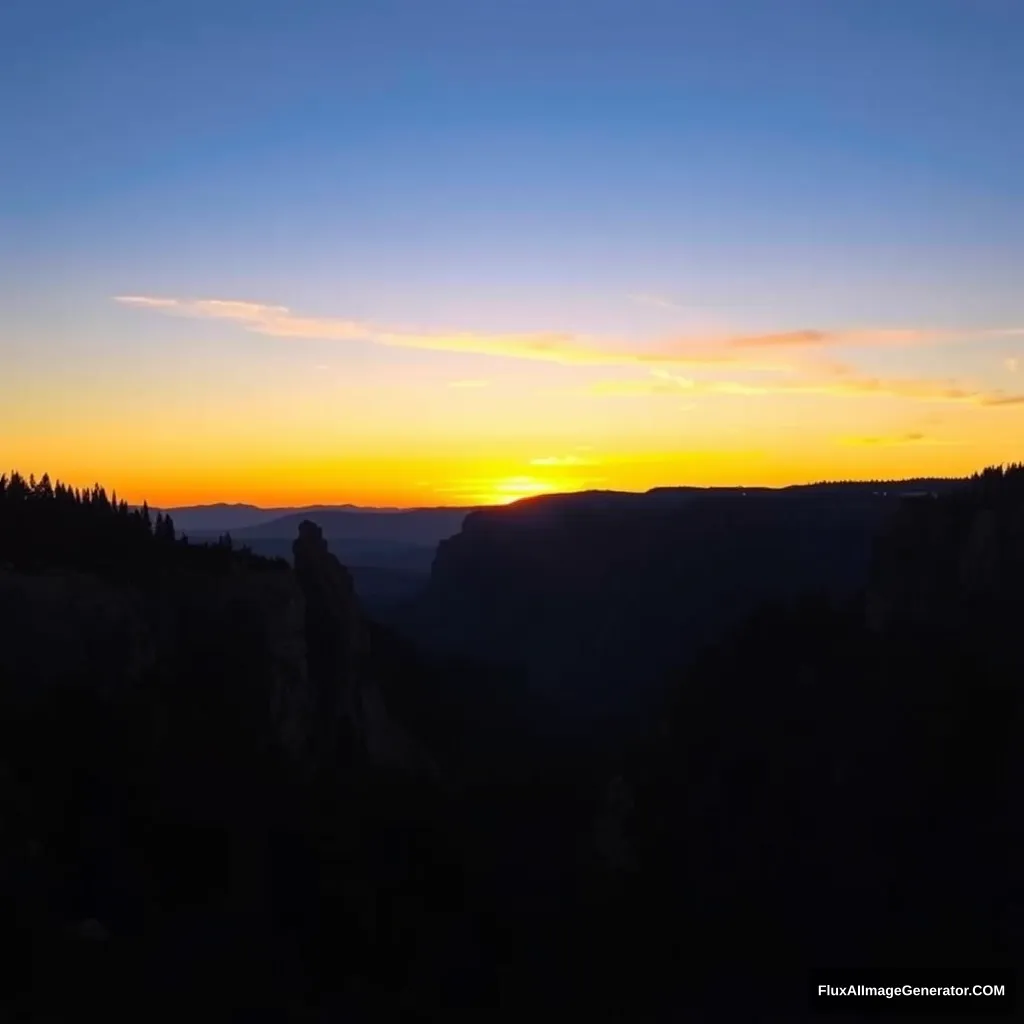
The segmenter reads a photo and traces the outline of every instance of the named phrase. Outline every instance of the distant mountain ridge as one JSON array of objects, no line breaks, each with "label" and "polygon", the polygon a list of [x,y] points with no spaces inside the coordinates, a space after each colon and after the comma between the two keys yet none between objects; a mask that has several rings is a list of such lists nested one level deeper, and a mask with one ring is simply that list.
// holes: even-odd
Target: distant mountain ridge
[{"label": "distant mountain ridge", "polygon": [[[151,508],[172,516],[177,529],[189,533],[233,532],[269,527],[252,537],[275,538],[293,536],[297,525],[293,517],[328,516],[339,514],[408,515],[415,513],[450,514],[454,517],[488,509],[493,506],[428,506],[404,508],[393,506],[361,506],[350,503],[297,506],[263,507],[248,503],[217,503]],[[652,501],[674,503],[689,496],[701,494],[755,494],[886,487],[912,488],[922,490],[943,490],[962,481],[955,478],[913,478],[908,480],[848,481],[826,481],[775,488],[763,486],[722,486],[668,485],[651,488],[646,491],[592,490],[541,495],[520,499],[510,505],[521,508],[534,506],[549,507],[563,506],[647,504]],[[327,536],[348,536],[348,523],[342,520],[325,524],[318,521]],[[347,527],[341,533],[333,534],[328,527]]]},{"label": "distant mountain ridge", "polygon": [[305,520],[316,522],[326,537],[354,541],[373,541],[434,546],[440,541],[458,532],[466,515],[478,509],[439,507],[402,510],[345,509],[329,508],[291,513],[251,526],[232,530],[232,536],[240,542],[288,537],[295,533],[300,523]]},{"label": "distant mountain ridge", "polygon": [[415,595],[426,583],[438,543],[458,533],[470,508],[375,509],[352,506],[313,506],[302,510],[262,509],[247,505],[217,505],[168,510],[178,532],[201,544],[229,533],[233,542],[264,556],[292,559],[291,541],[304,521],[316,524],[329,544],[332,552],[352,568],[357,594],[371,612],[380,612]]},{"label": "distant mountain ridge", "polygon": [[[805,1002],[788,979],[775,988],[768,949],[790,962],[872,963],[879,968],[917,962],[1020,964],[1019,794],[1024,786],[1020,686],[1024,676],[1024,464],[958,481],[828,483],[783,489],[681,488],[555,495],[469,513],[460,532],[440,544],[429,585],[391,625],[363,604],[358,577],[311,518],[300,525],[288,564],[223,544],[182,543],[169,524],[90,492],[0,475],[0,788],[7,812],[0,834],[0,868],[11,892],[3,925],[31,987],[6,1017],[66,1019],[49,1005],[146,983],[151,1005],[283,1005],[289,1019],[351,1018],[348,1005],[401,1019],[409,1008],[443,1019],[453,994],[469,1008],[513,1000],[517,1018],[546,1001],[587,1012],[622,1006],[640,1020],[702,1014],[727,991],[752,991],[756,1005],[710,1019],[758,1019],[766,1000]],[[399,575],[365,568],[377,590],[406,591]],[[799,1005],[771,1018],[802,1020]]]},{"label": "distant mountain ridge", "polygon": [[246,503],[219,503],[152,509],[171,515],[178,529],[185,532],[221,532],[254,527],[289,515],[308,515],[327,511],[346,512],[370,511],[377,513],[385,513],[402,511],[392,507],[364,508],[351,504],[272,507],[266,508]]},{"label": "distant mountain ridge", "polygon": [[919,478],[893,482],[829,482],[785,488],[658,488],[645,493],[589,492],[538,497],[468,513],[459,533],[440,542],[428,584],[398,616],[399,625],[425,647],[474,658],[497,658],[525,672],[534,688],[563,704],[572,719],[596,709],[609,720],[625,721],[624,714],[653,696],[666,674],[766,600],[816,592],[840,601],[854,596],[867,581],[872,543],[883,523],[907,500],[931,501],[965,486],[967,482]]}]

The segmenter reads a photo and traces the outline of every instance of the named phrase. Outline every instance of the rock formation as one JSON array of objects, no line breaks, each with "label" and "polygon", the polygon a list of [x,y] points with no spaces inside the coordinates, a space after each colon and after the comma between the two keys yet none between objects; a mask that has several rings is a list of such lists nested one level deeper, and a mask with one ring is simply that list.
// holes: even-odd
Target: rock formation
[{"label": "rock formation", "polygon": [[436,768],[391,713],[388,687],[416,693],[421,666],[412,653],[395,673],[391,634],[363,616],[346,572],[311,525],[296,541],[296,569],[220,546],[205,550],[173,541],[142,540],[128,558],[104,566],[106,548],[75,547],[72,561],[56,544],[36,545],[34,562],[0,569],[0,877],[5,879],[7,932],[21,937],[25,962],[15,966],[27,1006],[38,1011],[41,1000],[76,999],[68,979],[138,979],[154,998],[195,1002],[202,990],[241,991],[258,1003],[261,991],[300,993],[311,977],[338,987],[338,962],[351,974],[405,964],[400,951],[410,929],[433,927],[416,903],[436,884],[430,870],[443,859],[425,847],[432,836]]},{"label": "rock formation", "polygon": [[241,568],[218,576],[168,572],[150,586],[107,580],[96,574],[54,569],[32,573],[0,570],[0,675],[7,684],[5,700],[39,702],[46,694],[73,687],[105,700],[146,702],[151,718],[170,720],[171,708],[192,700],[213,725],[213,700],[232,729],[244,719],[251,734],[264,732],[296,762],[340,770],[358,765],[427,772],[428,759],[393,720],[374,674],[375,654],[364,615],[355,598],[348,573],[329,552],[317,526],[305,524],[295,545],[296,567],[257,572]]},{"label": "rock formation", "polygon": [[654,495],[567,495],[470,513],[459,534],[439,545],[429,586],[411,612],[406,628],[424,644],[523,670],[533,689],[572,719],[595,715],[612,729],[635,714],[647,715],[666,674],[766,600],[817,591],[843,597],[866,583],[871,541],[877,528],[899,503],[899,497],[867,486],[833,490],[668,492]]},{"label": "rock formation", "polygon": [[308,732],[318,759],[332,759],[341,750],[356,766],[363,764],[382,769],[397,769],[432,772],[430,760],[391,717],[374,671],[374,651],[367,620],[356,598],[350,574],[329,551],[320,526],[304,520],[293,546],[295,575],[304,600],[304,613],[309,721]]}]

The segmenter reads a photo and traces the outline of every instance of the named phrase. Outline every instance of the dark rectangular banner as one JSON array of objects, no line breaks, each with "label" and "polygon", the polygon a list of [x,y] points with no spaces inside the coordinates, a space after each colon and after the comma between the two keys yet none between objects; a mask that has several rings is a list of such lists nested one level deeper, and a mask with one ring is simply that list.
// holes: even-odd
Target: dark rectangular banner
[{"label": "dark rectangular banner", "polygon": [[967,1019],[1012,1016],[1016,1008],[1016,989],[1014,971],[1006,969],[909,969],[840,969],[811,971],[808,989],[811,1009],[817,1014],[829,1015],[877,1014],[888,1017],[962,1018]]}]

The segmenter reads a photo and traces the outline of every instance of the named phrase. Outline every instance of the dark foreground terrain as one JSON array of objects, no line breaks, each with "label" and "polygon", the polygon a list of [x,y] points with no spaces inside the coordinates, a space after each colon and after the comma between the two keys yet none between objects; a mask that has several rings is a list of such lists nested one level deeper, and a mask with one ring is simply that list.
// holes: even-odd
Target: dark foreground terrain
[{"label": "dark foreground terrain", "polygon": [[[1016,467],[912,498],[844,505],[839,498],[754,513],[741,493],[701,518],[671,502],[638,520],[618,506],[571,524],[572,545],[552,544],[551,507],[511,539],[483,512],[439,553],[426,597],[390,627],[368,617],[316,524],[298,523],[290,563],[221,544],[184,544],[167,518],[129,509],[98,488],[86,494],[14,475],[0,485],[0,864],[7,948],[6,1013],[16,1019],[62,1020],[125,1009],[138,1019],[439,1020],[463,1011],[474,1019],[514,1019],[559,1007],[604,1020],[800,1019],[806,1008],[805,969],[813,965],[987,965],[1022,962],[1021,691],[1024,680],[1024,469]],[[484,579],[464,550],[474,545],[506,560]],[[628,651],[651,627],[655,608],[659,650]],[[629,706],[630,666],[642,680],[643,714]],[[584,715],[591,671],[603,714]],[[843,568],[821,578],[824,551]],[[751,546],[762,528],[773,550]]]}]

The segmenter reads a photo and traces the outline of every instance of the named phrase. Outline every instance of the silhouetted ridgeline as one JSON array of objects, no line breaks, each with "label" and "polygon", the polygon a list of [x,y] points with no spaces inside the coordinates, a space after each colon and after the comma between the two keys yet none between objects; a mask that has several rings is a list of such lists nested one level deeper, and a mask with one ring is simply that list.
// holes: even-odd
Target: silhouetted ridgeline
[{"label": "silhouetted ridgeline", "polygon": [[443,539],[457,532],[470,509],[445,507],[386,510],[328,507],[292,514],[234,531],[245,542],[293,536],[301,523],[308,520],[316,523],[328,538],[367,543],[400,543],[408,545],[433,546]]},{"label": "silhouetted ridgeline", "polygon": [[898,483],[828,484],[783,489],[663,488],[644,494],[594,492],[535,498],[469,514],[460,533],[439,545],[429,586],[401,620],[404,627],[425,644],[477,657],[500,658],[527,671],[534,687],[573,717],[595,713],[615,720],[656,700],[664,674],[768,599],[817,591],[837,598],[854,594],[866,583],[872,538],[907,493],[939,493],[956,486],[954,482],[929,480]]},{"label": "silhouetted ridgeline", "polygon": [[540,991],[563,943],[573,892],[563,884],[573,863],[574,833],[588,813],[588,796],[557,752],[534,740],[538,711],[519,699],[515,680],[463,659],[424,661],[415,648],[363,614],[348,574],[329,551],[318,525],[301,522],[289,565],[239,552],[228,541],[199,547],[173,540],[173,523],[107,498],[99,486],[86,494],[13,475],[3,487],[0,521],[0,795],[4,806],[0,847],[8,947],[21,950],[7,994],[20,1010],[44,1016],[59,1005],[106,1004],[115,996],[152,1020],[200,1005],[223,1020],[244,1009],[279,1008],[293,1020],[315,1010],[343,1017],[363,1000],[376,1016],[447,1005],[502,1005]]},{"label": "silhouetted ridgeline", "polygon": [[261,555],[291,558],[291,543],[301,522],[310,521],[318,525],[334,553],[347,565],[361,603],[373,614],[387,614],[390,609],[417,594],[426,583],[438,541],[457,533],[470,508],[366,509],[349,506],[311,508],[307,510],[259,510],[246,507],[216,506],[175,510],[175,521],[196,524],[187,530],[192,541],[214,540],[224,527],[210,528],[210,523],[229,523],[232,537]]},{"label": "silhouetted ridgeline", "polygon": [[[57,1002],[105,1006],[114,995],[142,1019],[175,1019],[199,1006],[221,1020],[270,1009],[294,1020],[394,1019],[468,1007],[482,1020],[570,1003],[603,1019],[707,1019],[729,991],[747,999],[720,1019],[762,1019],[776,998],[790,1021],[803,1009],[806,964],[985,964],[1022,961],[1021,705],[1024,653],[1017,638],[1024,611],[1024,467],[958,483],[831,485],[781,491],[664,489],[645,495],[572,494],[474,514],[439,552],[427,601],[409,611],[414,635],[448,654],[426,657],[414,641],[368,618],[318,524],[297,523],[290,564],[237,551],[228,539],[203,547],[174,540],[174,524],[105,497],[12,476],[0,488],[0,859],[8,948],[20,950],[14,1008],[45,1018]],[[594,730],[591,709],[614,710],[637,685],[661,724],[622,756]],[[514,671],[516,661],[530,668],[532,688]]]},{"label": "silhouetted ridgeline", "polygon": [[[305,524],[295,544],[295,569],[221,545],[195,546],[173,540],[173,523],[108,499],[101,487],[84,494],[14,474],[0,488],[0,790],[4,807],[0,852],[8,946],[24,952],[11,969],[32,1012],[44,1015],[57,1001],[96,998],[95,985],[130,1002],[142,991],[146,1018],[175,1003],[233,1009],[277,1004],[300,1008],[311,983],[342,996],[353,983],[382,985],[396,971],[395,990],[409,986],[407,946],[432,919],[417,907],[445,893],[445,867],[459,858],[425,853],[449,834],[428,824],[440,808],[434,761],[390,714],[381,685],[397,692],[415,682],[421,666],[411,657],[397,679],[379,655],[391,637],[362,616],[346,572],[328,552],[316,525]],[[431,941],[443,949],[445,929],[439,925]]]},{"label": "silhouetted ridgeline", "polygon": [[923,500],[904,503],[875,544],[869,607],[870,620],[877,628],[895,624],[940,628],[948,622],[954,626],[970,620],[975,628],[1012,628],[1013,621],[1023,621],[1018,615],[1024,595],[1020,572],[1024,562],[1024,475],[1018,467],[1006,470],[988,469],[942,501]]},{"label": "silhouetted ridgeline", "polygon": [[765,607],[700,656],[678,679],[661,742],[631,765],[635,802],[624,828],[639,869],[625,882],[614,930],[662,929],[676,937],[651,959],[649,948],[636,954],[634,982],[651,992],[668,977],[680,948],[689,944],[691,972],[712,984],[740,974],[763,977],[771,994],[776,963],[931,965],[1019,964],[1024,943],[1024,867],[1020,800],[1024,787],[1022,692],[1024,653],[1018,634],[1024,618],[1024,467],[987,471],[947,496],[906,501],[887,524],[873,555],[867,605],[804,599]]}]

